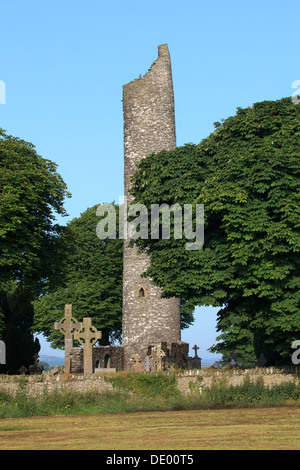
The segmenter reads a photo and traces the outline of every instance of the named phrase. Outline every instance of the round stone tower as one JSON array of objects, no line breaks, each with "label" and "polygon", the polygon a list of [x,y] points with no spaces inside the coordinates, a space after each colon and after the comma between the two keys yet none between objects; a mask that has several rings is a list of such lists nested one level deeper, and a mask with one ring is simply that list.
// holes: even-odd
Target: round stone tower
[{"label": "round stone tower", "polygon": [[[133,198],[129,193],[131,178],[136,170],[136,163],[150,153],[157,153],[163,150],[174,150],[176,145],[174,98],[170,55],[167,44],[158,46],[158,57],[145,75],[130,82],[123,87],[124,141],[124,179],[125,195],[128,205],[132,202]],[[161,299],[161,289],[153,285],[150,279],[140,277],[149,265],[149,259],[147,255],[138,253],[136,247],[128,247],[129,240],[125,240],[124,247],[123,313],[122,325],[123,331],[124,365],[126,370],[130,368],[130,361],[133,356],[138,354],[143,362],[146,357],[149,346],[158,344],[163,342],[168,344],[180,342],[180,302],[179,298]]]}]

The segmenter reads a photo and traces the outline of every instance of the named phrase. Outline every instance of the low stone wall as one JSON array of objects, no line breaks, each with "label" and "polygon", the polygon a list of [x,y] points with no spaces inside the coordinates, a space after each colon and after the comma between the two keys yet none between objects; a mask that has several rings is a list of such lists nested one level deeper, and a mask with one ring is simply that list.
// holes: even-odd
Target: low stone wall
[{"label": "low stone wall", "polygon": [[[0,375],[0,392],[3,391],[13,395],[19,390],[25,390],[32,396],[38,397],[56,390],[71,390],[79,392],[86,392],[91,390],[104,391],[113,390],[111,383],[105,380],[105,374],[94,375],[72,374],[68,375],[60,374],[55,375],[43,374],[44,375],[21,376],[16,376]],[[186,394],[191,392],[190,383],[194,384],[191,388],[199,387],[200,392],[205,387],[209,387],[221,380],[226,380],[226,384],[235,386],[242,384],[246,376],[253,382],[260,378],[266,386],[271,386],[287,382],[298,382],[300,369],[296,367],[288,369],[274,368],[273,367],[268,369],[264,368],[260,369],[240,370],[215,370],[211,369],[191,370],[183,372],[177,375],[178,388],[182,393]]]},{"label": "low stone wall", "polygon": [[59,391],[65,389],[81,392],[86,392],[92,390],[96,390],[100,392],[108,390],[113,390],[112,386],[109,382],[105,381],[104,376],[95,374],[94,375],[72,374],[68,375],[60,374],[53,376],[46,374],[41,375],[23,376],[12,376],[0,375],[0,392],[3,391],[13,395],[19,390],[23,390],[27,392],[32,396],[40,397],[45,393],[50,393],[56,390]]},{"label": "low stone wall", "polygon": [[298,376],[300,369],[296,367],[282,368],[269,367],[271,368],[244,369],[218,370],[210,369],[192,370],[184,372],[178,377],[178,389],[183,393],[190,393],[190,383],[195,384],[193,387],[197,386],[201,392],[204,387],[209,387],[221,381],[226,381],[226,384],[234,386],[241,385],[246,377],[248,377],[250,381],[256,382],[258,379],[262,379],[264,386],[272,386],[287,382],[298,382]]}]

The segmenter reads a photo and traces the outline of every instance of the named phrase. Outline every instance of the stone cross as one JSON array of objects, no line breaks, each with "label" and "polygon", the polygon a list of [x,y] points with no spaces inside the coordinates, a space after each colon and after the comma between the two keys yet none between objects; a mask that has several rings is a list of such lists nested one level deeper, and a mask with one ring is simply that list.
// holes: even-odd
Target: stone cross
[{"label": "stone cross", "polygon": [[92,327],[91,318],[89,317],[84,317],[81,325],[81,329],[74,333],[74,339],[78,340],[83,346],[84,350],[83,349],[84,359],[84,374],[93,374],[93,362],[92,358],[93,352],[93,346],[98,340],[102,338],[102,332],[97,330],[93,325]]},{"label": "stone cross", "polygon": [[237,365],[237,360],[239,356],[239,353],[231,353],[230,356],[231,359],[230,364],[232,367],[236,367]]},{"label": "stone cross", "polygon": [[166,355],[159,345],[158,346],[151,348],[151,358],[153,362],[154,366],[154,368],[156,371],[160,371],[164,370],[164,359]]},{"label": "stone cross", "polygon": [[65,304],[65,314],[63,318],[58,322],[54,322],[54,328],[59,331],[64,335],[65,349],[65,373],[70,373],[70,352],[73,346],[73,339],[74,333],[80,329],[81,325],[72,315],[72,304]]},{"label": "stone cross", "polygon": [[197,350],[200,348],[196,345],[192,348],[195,352],[195,358],[198,357],[197,352]]}]

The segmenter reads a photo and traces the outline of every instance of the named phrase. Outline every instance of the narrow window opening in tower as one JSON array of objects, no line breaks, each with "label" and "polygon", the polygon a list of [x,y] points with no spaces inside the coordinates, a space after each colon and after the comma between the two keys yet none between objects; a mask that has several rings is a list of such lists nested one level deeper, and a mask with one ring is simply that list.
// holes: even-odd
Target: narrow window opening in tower
[{"label": "narrow window opening in tower", "polygon": [[145,292],[143,287],[142,286],[139,290],[139,297],[145,297]]}]

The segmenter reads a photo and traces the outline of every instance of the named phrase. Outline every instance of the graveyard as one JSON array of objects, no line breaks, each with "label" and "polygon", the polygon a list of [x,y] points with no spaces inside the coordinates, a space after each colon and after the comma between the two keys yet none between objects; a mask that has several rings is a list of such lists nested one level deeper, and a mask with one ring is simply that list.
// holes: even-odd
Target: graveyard
[{"label": "graveyard", "polygon": [[[26,406],[30,412],[39,414],[43,397],[55,394],[73,396],[70,402],[83,403],[83,409],[88,412],[84,404],[89,393],[99,393],[99,397],[108,394],[112,403],[120,392],[125,409],[137,411],[140,406],[152,411],[158,408],[166,411],[181,408],[206,408],[209,401],[212,407],[266,406],[271,403],[277,406],[289,403],[296,404],[298,399],[299,385],[297,366],[285,367],[267,367],[267,361],[262,353],[252,368],[244,368],[239,362],[239,353],[231,352],[231,360],[224,365],[217,361],[208,370],[203,370],[198,352],[199,347],[196,343],[191,349],[195,354],[189,357],[189,344],[181,341],[180,299],[175,297],[167,298],[162,297],[163,290],[142,274],[151,266],[148,254],[139,252],[135,245],[131,244],[132,228],[125,217],[123,230],[127,235],[124,240],[123,271],[122,343],[118,345],[98,345],[103,333],[93,325],[93,319],[88,313],[79,319],[73,313],[74,304],[65,304],[64,315],[59,311],[52,327],[63,338],[65,355],[64,367],[56,368],[46,373],[39,362],[37,353],[33,355],[34,362],[27,368],[21,365],[18,376],[0,375],[0,391],[3,395],[1,403],[17,406],[16,412],[26,415]],[[134,80],[123,86],[124,150],[124,185],[125,197],[128,205],[135,201],[131,192],[132,179],[139,163],[146,155],[176,148],[174,97],[170,54],[167,44],[160,44],[158,48],[158,57],[144,76]],[[15,397],[23,395],[21,402],[27,403],[22,412],[15,403]],[[65,410],[75,413],[79,405],[73,406],[67,401]],[[97,238],[107,238],[107,232],[101,234],[97,226]],[[100,414],[108,411],[97,403],[96,408]],[[238,400],[236,394],[240,387],[244,391]],[[219,398],[210,402],[214,390]],[[158,399],[146,404],[150,396]],[[135,403],[142,396],[142,404]],[[44,413],[52,413],[44,408]]]}]

